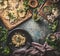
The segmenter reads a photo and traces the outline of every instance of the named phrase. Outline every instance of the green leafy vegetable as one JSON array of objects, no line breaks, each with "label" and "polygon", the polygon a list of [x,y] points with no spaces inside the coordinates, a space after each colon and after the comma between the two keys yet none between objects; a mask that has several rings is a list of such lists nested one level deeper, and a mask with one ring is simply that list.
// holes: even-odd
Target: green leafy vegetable
[{"label": "green leafy vegetable", "polygon": [[5,28],[1,27],[0,28],[0,42],[4,42],[2,41],[6,42],[7,34],[8,32]]},{"label": "green leafy vegetable", "polygon": [[40,6],[40,4],[43,4],[43,0],[38,0]]},{"label": "green leafy vegetable", "polygon": [[24,4],[25,8],[26,12],[29,8],[29,5],[28,4],[29,0],[24,0],[23,6]]},{"label": "green leafy vegetable", "polygon": [[7,38],[8,30],[7,30],[1,26],[0,27],[0,54],[6,55],[7,56],[10,52],[9,48],[6,44]]},{"label": "green leafy vegetable", "polygon": [[3,52],[5,56],[6,55],[10,53],[10,49],[6,46],[2,52],[2,54]]},{"label": "green leafy vegetable", "polygon": [[55,32],[58,24],[58,20],[57,20],[53,22],[54,23],[49,25],[49,29],[51,29],[53,33],[54,32]]},{"label": "green leafy vegetable", "polygon": [[16,17],[14,17],[10,12],[8,15],[10,19],[16,19]]},{"label": "green leafy vegetable", "polygon": [[36,13],[33,13],[32,19],[33,17],[34,21],[39,21],[41,17],[41,16]]}]

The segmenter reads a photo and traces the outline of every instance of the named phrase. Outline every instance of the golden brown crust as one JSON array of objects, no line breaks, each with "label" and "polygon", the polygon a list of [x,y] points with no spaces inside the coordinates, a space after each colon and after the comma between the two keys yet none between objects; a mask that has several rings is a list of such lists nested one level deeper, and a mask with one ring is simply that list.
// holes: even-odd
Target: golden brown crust
[{"label": "golden brown crust", "polygon": [[[18,19],[17,22],[16,22],[12,24],[10,23],[8,19],[3,15],[5,15],[4,11],[8,10],[7,12],[5,13],[9,12],[9,10],[10,9],[6,9],[2,12],[0,12],[0,17],[7,29],[10,30],[14,28],[15,27],[28,19],[32,16],[32,14],[29,10],[27,11],[25,16],[19,19],[17,18]],[[23,2],[22,0],[20,1]],[[9,1],[10,1],[11,0],[9,0]],[[14,6],[14,8],[15,8],[15,7]]]},{"label": "golden brown crust", "polygon": [[22,19],[18,21],[18,22],[14,24],[10,24],[8,20],[7,20],[1,15],[0,15],[3,22],[7,29],[10,30],[14,28],[15,27],[28,19],[32,16],[32,14],[29,10],[24,18],[20,18]]}]

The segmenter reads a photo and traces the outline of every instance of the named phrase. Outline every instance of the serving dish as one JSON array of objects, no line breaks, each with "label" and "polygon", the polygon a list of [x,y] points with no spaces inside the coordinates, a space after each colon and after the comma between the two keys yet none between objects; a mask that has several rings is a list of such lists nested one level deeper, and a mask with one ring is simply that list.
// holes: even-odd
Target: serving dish
[{"label": "serving dish", "polygon": [[[26,31],[22,29],[16,29],[12,30],[11,32],[9,32],[7,40],[7,43],[11,50],[14,50],[22,47],[28,44],[28,43],[31,44],[32,40],[33,42],[31,35]],[[19,46],[15,46],[12,41],[13,34],[14,35],[16,34],[14,33],[18,33],[23,36],[24,36],[25,40],[25,43],[24,44]],[[17,39],[19,39],[18,37]],[[20,37],[21,37],[21,36],[20,35]],[[21,41],[21,38],[20,39]],[[23,41],[23,40],[22,39],[22,41]],[[17,42],[18,44],[18,41]]]}]

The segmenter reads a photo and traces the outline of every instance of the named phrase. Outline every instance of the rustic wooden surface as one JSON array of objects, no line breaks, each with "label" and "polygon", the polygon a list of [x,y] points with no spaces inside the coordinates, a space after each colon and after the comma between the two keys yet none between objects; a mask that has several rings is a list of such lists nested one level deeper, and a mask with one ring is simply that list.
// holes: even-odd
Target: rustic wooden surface
[{"label": "rustic wooden surface", "polygon": [[[43,40],[46,35],[52,32],[48,29],[48,24],[45,22],[38,22],[40,23],[35,22],[32,18],[19,25],[14,29],[18,28],[23,29],[24,29],[29,32],[32,37],[33,41],[38,42],[45,42]],[[58,23],[57,31],[55,32],[59,32],[60,30],[60,15],[58,19],[59,21],[59,25]],[[0,26],[1,24],[4,28],[5,27],[2,22],[0,19]],[[57,53],[57,56],[60,56],[60,53],[55,52]],[[39,41],[40,38],[41,41]],[[60,6],[59,5],[59,7],[60,7]],[[13,30],[13,29],[12,28],[12,30]],[[9,30],[9,32],[10,32],[10,31]]]}]

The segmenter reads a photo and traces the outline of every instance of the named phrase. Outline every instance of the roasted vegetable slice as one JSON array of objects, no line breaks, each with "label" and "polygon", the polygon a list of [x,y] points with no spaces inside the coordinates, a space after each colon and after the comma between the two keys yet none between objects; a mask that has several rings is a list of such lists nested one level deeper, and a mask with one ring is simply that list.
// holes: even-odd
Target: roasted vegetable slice
[{"label": "roasted vegetable slice", "polygon": [[28,3],[30,7],[34,8],[38,6],[38,1],[36,0],[29,0],[29,3]]}]

